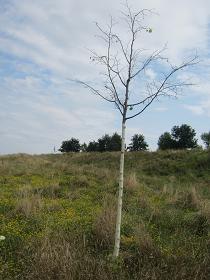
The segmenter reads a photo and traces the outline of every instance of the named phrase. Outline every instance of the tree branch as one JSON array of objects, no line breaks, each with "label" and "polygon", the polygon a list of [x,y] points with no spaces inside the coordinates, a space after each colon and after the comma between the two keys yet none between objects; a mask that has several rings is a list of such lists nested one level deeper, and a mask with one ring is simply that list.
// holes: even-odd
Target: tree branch
[{"label": "tree branch", "polygon": [[[187,62],[184,63],[178,67],[174,68],[165,78],[161,84],[160,86],[155,93],[146,98],[147,100],[150,98],[152,99],[144,106],[142,110],[141,110],[137,113],[129,117],[126,117],[126,120],[133,118],[141,114],[156,98],[162,94],[163,95],[164,95],[163,92],[165,89],[168,89],[174,86],[176,87],[176,85],[172,85],[165,87],[164,87],[167,82],[173,74],[180,70],[185,68],[186,67],[194,65],[198,63],[197,58],[197,56],[195,56],[195,57]],[[147,101],[145,100],[144,100],[137,103],[135,104],[138,105],[143,104],[143,101]]]},{"label": "tree branch", "polygon": [[115,103],[115,100],[111,99],[110,99],[106,97],[101,93],[100,92],[100,91],[94,88],[85,82],[77,80],[76,81],[76,82],[82,85],[86,88],[87,88],[93,92],[95,94],[99,96],[105,100],[112,103]]},{"label": "tree branch", "polygon": [[159,55],[164,51],[165,51],[166,47],[165,47],[163,48],[162,49],[157,51],[157,50],[153,52],[151,56],[144,62],[142,67],[135,73],[131,76],[131,79],[135,78],[138,75],[144,70],[145,70],[148,65],[152,62],[153,62],[158,59],[162,59],[164,58]]},{"label": "tree branch", "polygon": [[[76,80],[76,82],[82,85],[86,88],[87,88],[93,92],[95,94],[99,96],[103,99],[111,103],[114,103],[119,111],[120,111],[121,115],[123,114],[122,110],[119,105],[117,101],[116,100],[116,99],[110,99],[105,96],[101,93],[99,93],[101,92],[90,85],[82,81]],[[109,89],[107,86],[106,89]],[[115,98],[114,95],[112,96]]]}]

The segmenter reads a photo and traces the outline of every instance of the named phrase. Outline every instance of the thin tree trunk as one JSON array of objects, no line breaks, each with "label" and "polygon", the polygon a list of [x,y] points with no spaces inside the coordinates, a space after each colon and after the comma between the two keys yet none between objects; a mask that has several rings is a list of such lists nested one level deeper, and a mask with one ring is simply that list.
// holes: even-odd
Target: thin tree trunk
[{"label": "thin tree trunk", "polygon": [[125,146],[125,131],[126,125],[125,127],[125,122],[123,119],[122,126],[122,139],[121,148],[120,165],[119,184],[119,190],[117,208],[116,229],[115,230],[115,242],[113,254],[113,257],[117,258],[119,254],[120,244],[121,225],[122,206],[123,189],[124,173],[124,164]]}]

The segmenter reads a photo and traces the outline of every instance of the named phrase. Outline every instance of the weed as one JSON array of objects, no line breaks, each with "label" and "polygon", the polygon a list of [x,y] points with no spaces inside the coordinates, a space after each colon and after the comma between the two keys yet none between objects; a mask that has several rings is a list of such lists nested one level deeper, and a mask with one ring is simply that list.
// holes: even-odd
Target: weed
[{"label": "weed", "polygon": [[176,192],[175,195],[176,200],[174,201],[175,205],[184,209],[189,209],[194,210],[196,211],[200,209],[200,200],[196,190],[195,187],[193,187],[189,190],[180,192]]},{"label": "weed", "polygon": [[125,189],[125,190],[132,193],[133,192],[137,189],[138,183],[137,176],[136,178],[136,174],[137,173],[133,172],[131,173],[127,176],[125,178],[125,183],[124,181]]},{"label": "weed", "polygon": [[28,218],[32,215],[34,215],[39,212],[42,208],[43,207],[43,203],[41,198],[40,195],[36,194],[33,194],[29,196],[26,196],[18,200],[15,207],[14,213],[22,215]]},{"label": "weed", "polygon": [[114,197],[108,196],[104,199],[103,207],[100,213],[95,220],[95,221],[93,225],[93,231],[95,239],[96,244],[102,249],[104,249],[111,248],[113,245],[115,229],[116,215],[116,206],[115,199],[112,198]]}]

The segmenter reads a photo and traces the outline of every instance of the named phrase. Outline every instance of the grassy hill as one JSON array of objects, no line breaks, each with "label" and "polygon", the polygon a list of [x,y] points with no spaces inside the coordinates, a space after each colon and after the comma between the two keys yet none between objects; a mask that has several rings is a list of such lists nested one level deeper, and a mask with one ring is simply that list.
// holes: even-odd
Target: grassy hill
[{"label": "grassy hill", "polygon": [[114,235],[119,159],[119,153],[89,153],[58,155],[48,155],[32,156],[23,154],[4,156],[0,156],[0,234],[6,237],[5,241],[0,241],[0,279],[8,280],[17,279],[51,279],[66,280],[95,279],[100,280],[159,279],[164,280],[172,279],[200,279],[210,279],[210,152],[206,151],[197,150],[193,151],[176,151],[127,153],[125,160],[125,184],[121,249],[120,258],[114,262],[111,257]]}]

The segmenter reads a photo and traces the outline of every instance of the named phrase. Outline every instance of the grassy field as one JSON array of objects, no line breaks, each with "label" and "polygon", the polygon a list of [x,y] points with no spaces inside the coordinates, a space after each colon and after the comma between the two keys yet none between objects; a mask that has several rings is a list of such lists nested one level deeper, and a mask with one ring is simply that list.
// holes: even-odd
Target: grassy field
[{"label": "grassy field", "polygon": [[121,251],[119,259],[114,262],[111,256],[113,247],[113,238],[114,234],[119,160],[119,153],[83,153],[77,154],[32,156],[23,154],[4,156],[0,156],[0,234],[6,237],[5,241],[0,241],[0,279],[7,280],[20,279],[87,280],[92,279],[101,280],[170,279],[197,280],[210,279],[210,151],[195,150],[191,151],[141,152],[126,154],[125,165],[126,172],[125,181]]}]

